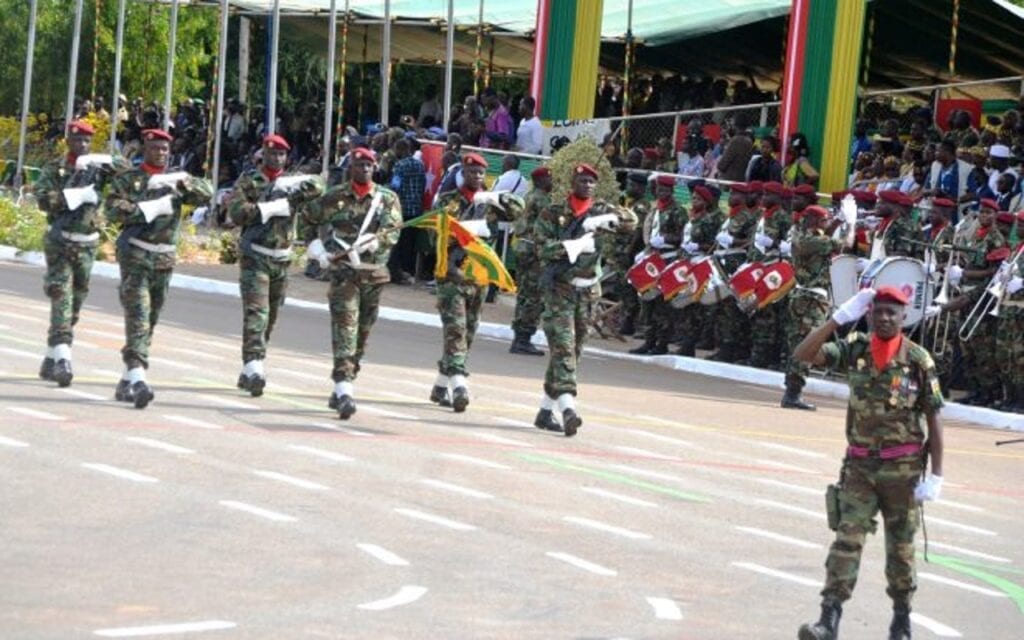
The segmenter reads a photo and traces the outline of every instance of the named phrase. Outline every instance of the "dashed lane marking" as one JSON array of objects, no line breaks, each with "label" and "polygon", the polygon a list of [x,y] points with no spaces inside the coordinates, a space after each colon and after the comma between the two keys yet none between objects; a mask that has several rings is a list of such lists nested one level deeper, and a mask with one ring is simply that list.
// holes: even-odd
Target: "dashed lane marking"
[{"label": "dashed lane marking", "polygon": [[316,375],[285,368],[275,368],[273,372],[302,379],[316,382],[322,384],[327,384],[330,380],[329,376],[320,375]]},{"label": "dashed lane marking", "polygon": [[754,478],[758,483],[770,486],[787,489],[788,490],[804,494],[817,496],[822,495],[822,491],[817,488],[806,487],[768,478]]},{"label": "dashed lane marking", "polygon": [[228,621],[216,620],[211,620],[200,622],[165,624],[146,626],[102,629],[93,632],[94,636],[115,638],[138,637],[179,634],[231,629],[237,627],[236,623]]},{"label": "dashed lane marking", "polygon": [[169,346],[164,346],[167,350],[187,355],[204,360],[223,360],[222,356],[217,355],[193,349]]},{"label": "dashed lane marking", "polygon": [[399,420],[418,421],[421,419],[417,416],[375,407],[362,405],[359,409],[364,412],[383,417],[395,419]]},{"label": "dashed lane marking", "polygon": [[289,445],[289,449],[309,454],[317,457],[335,462],[351,462],[354,460],[352,457],[339,453],[331,451],[303,445]]},{"label": "dashed lane marking", "polygon": [[617,576],[617,571],[591,562],[574,555],[562,552],[553,552],[549,551],[544,555],[565,562],[576,567],[597,575],[612,577]]},{"label": "dashed lane marking", "polygon": [[985,588],[942,576],[926,572],[917,572],[918,578],[972,592],[993,597],[1003,598],[1008,597],[1005,593]]},{"label": "dashed lane marking", "polygon": [[90,371],[94,375],[119,380],[122,374],[119,372],[111,370],[95,368],[90,369]]},{"label": "dashed lane marking", "polygon": [[492,469],[507,470],[511,469],[511,467],[499,463],[484,459],[461,454],[446,453],[441,455],[445,458]]},{"label": "dashed lane marking", "polygon": [[14,439],[3,436],[0,436],[0,446],[3,446],[19,448],[26,448],[30,446],[29,443]]},{"label": "dashed lane marking", "polygon": [[396,554],[384,548],[377,545],[366,543],[359,543],[356,546],[366,553],[387,565],[392,566],[408,566],[409,562]]},{"label": "dashed lane marking", "polygon": [[581,487],[582,491],[628,504],[649,508],[656,508],[660,505],[656,503],[626,495],[617,493],[594,487]]},{"label": "dashed lane marking", "polygon": [[811,518],[820,519],[825,518],[826,514],[818,511],[814,511],[786,503],[763,499],[756,499],[755,502],[762,505],[806,516]]},{"label": "dashed lane marking", "polygon": [[18,349],[6,347],[0,347],[0,353],[4,353],[15,356],[35,360],[40,359],[39,354],[34,353]]},{"label": "dashed lane marking", "polygon": [[259,411],[262,409],[257,405],[215,395],[204,395],[201,397],[205,400],[221,406],[234,409],[238,409],[254,411]]},{"label": "dashed lane marking", "polygon": [[950,551],[964,555],[994,562],[1003,563],[1012,563],[1011,559],[999,556],[989,554],[945,543],[929,540],[929,546],[939,549]]},{"label": "dashed lane marking", "polygon": [[294,522],[298,519],[289,515],[257,507],[243,502],[228,500],[220,500],[219,504],[227,508],[244,512],[273,521],[282,522]]},{"label": "dashed lane marking", "polygon": [[583,473],[609,481],[633,487],[640,488],[657,493],[696,503],[709,503],[713,501],[708,497],[679,490],[671,487],[667,487],[636,479],[628,476],[574,463],[559,459],[527,453],[515,453],[516,456],[528,461],[548,465],[556,468]]},{"label": "dashed lane marking", "polygon": [[961,633],[954,629],[930,618],[915,612],[911,612],[910,617],[912,622],[925,628],[939,637],[958,638],[963,637]]},{"label": "dashed lane marking", "polygon": [[931,515],[927,515],[925,521],[929,524],[935,523],[944,526],[981,535],[994,537],[998,535],[996,532],[991,530],[964,524]]},{"label": "dashed lane marking", "polygon": [[82,467],[131,481],[142,483],[155,483],[159,482],[157,478],[116,467],[100,463],[82,463]]},{"label": "dashed lane marking", "polygon": [[756,459],[752,461],[758,465],[775,468],[807,474],[816,474],[816,472],[807,468],[789,464],[773,460],[763,459]]},{"label": "dashed lane marking", "polygon": [[620,451],[633,455],[659,460],[672,461],[682,461],[682,459],[678,457],[661,454],[643,449],[626,446],[616,446],[615,448]]},{"label": "dashed lane marking", "polygon": [[33,316],[7,311],[0,311],[0,316],[33,322],[38,322],[41,318],[37,316]]},{"label": "dashed lane marking", "polygon": [[683,615],[677,604],[671,598],[657,597],[649,597],[646,597],[646,599],[653,609],[656,619],[676,621],[683,619]]},{"label": "dashed lane marking", "polygon": [[653,433],[638,429],[622,429],[619,431],[626,433],[646,438],[660,442],[681,446],[697,450],[702,448],[689,441],[660,434]]},{"label": "dashed lane marking", "polygon": [[537,428],[533,424],[525,421],[502,417],[493,417],[494,422],[507,426],[531,429]]},{"label": "dashed lane marking", "polygon": [[6,407],[9,411],[33,418],[50,421],[62,421],[66,419],[63,416],[24,407]]},{"label": "dashed lane marking", "polygon": [[149,438],[130,436],[125,440],[144,446],[172,453],[183,454],[192,454],[196,451],[159,440]]},{"label": "dashed lane marking", "polygon": [[976,513],[981,513],[986,512],[984,508],[979,507],[949,500],[944,497],[937,504],[940,508],[945,507]]},{"label": "dashed lane marking", "polygon": [[492,499],[493,495],[480,491],[459,485],[438,480],[430,479],[420,479],[420,483],[444,490],[479,499]]},{"label": "dashed lane marking", "polygon": [[424,587],[409,585],[405,585],[396,594],[388,598],[358,605],[359,609],[374,611],[380,611],[406,605],[414,602],[420,599],[428,590]]},{"label": "dashed lane marking", "polygon": [[581,526],[592,529],[635,540],[644,540],[651,539],[652,535],[615,526],[587,518],[572,516],[565,516],[562,520]]},{"label": "dashed lane marking", "polygon": [[218,425],[208,422],[183,416],[175,415],[164,415],[163,418],[169,421],[186,426],[212,430],[220,430],[224,428],[220,425]]},{"label": "dashed lane marking", "polygon": [[325,491],[330,489],[327,486],[314,482],[288,475],[272,471],[264,470],[254,470],[253,473],[258,476],[287,484],[304,489],[318,491]]},{"label": "dashed lane marking", "polygon": [[417,510],[404,508],[395,508],[394,511],[407,517],[443,526],[454,530],[465,531],[472,531],[478,528],[472,525],[467,524]]},{"label": "dashed lane marking", "polygon": [[755,563],[743,562],[732,562],[730,565],[764,575],[811,587],[822,587],[822,582],[794,574],[773,569]]},{"label": "dashed lane marking", "polygon": [[762,529],[753,527],[739,526],[735,526],[737,530],[744,532],[748,534],[803,548],[812,549],[820,549],[822,545]]},{"label": "dashed lane marking", "polygon": [[829,458],[825,454],[800,448],[757,440],[750,442],[759,446],[792,454],[809,458],[824,459]]},{"label": "dashed lane marking", "polygon": [[67,388],[59,389],[62,393],[87,400],[96,401],[106,401],[110,399],[107,397],[75,389]]},{"label": "dashed lane marking", "polygon": [[338,432],[357,437],[374,437],[376,434],[360,430],[346,427],[342,427],[335,424],[323,422],[316,422],[309,425],[316,428],[318,428]]},{"label": "dashed lane marking", "polygon": [[167,366],[187,370],[196,370],[200,368],[199,366],[188,363],[180,362],[176,360],[166,358],[150,356],[149,360],[151,364],[155,364],[161,366]]},{"label": "dashed lane marking", "polygon": [[503,444],[520,447],[534,448],[533,444],[528,443],[494,434],[471,432],[473,436],[483,440]]}]

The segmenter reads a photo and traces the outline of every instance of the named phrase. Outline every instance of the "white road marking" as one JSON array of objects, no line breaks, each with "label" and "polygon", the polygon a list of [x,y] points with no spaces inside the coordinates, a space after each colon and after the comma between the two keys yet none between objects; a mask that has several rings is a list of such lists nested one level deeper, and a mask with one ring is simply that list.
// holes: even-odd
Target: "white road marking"
[{"label": "white road marking", "polygon": [[607,524],[602,522],[581,517],[571,516],[565,516],[563,520],[569,522],[585,527],[609,533],[630,539],[639,540],[643,540],[652,539],[651,535]]},{"label": "white road marking", "polygon": [[412,603],[419,599],[428,591],[425,587],[406,585],[401,588],[396,594],[388,598],[358,605],[359,609],[374,611],[380,611]]},{"label": "white road marking", "polygon": [[[233,344],[228,344],[222,341],[203,339],[195,339],[195,342],[201,343],[211,347],[218,348],[224,350],[229,350],[234,352],[238,352],[238,346]],[[317,379],[323,380],[323,378],[319,378]]]},{"label": "white road marking", "polygon": [[[89,316],[89,322],[93,322],[113,327],[124,328],[124,319],[112,319],[103,317]],[[123,339],[123,335],[118,337]]]},{"label": "white road marking", "polygon": [[123,334],[118,334],[113,332],[87,328],[76,328],[76,332],[77,332],[113,340],[121,341],[125,338]]},{"label": "white road marking", "polygon": [[264,470],[254,470],[253,473],[261,477],[274,480],[294,486],[310,490],[321,491],[330,490],[327,486],[314,482],[276,472]]},{"label": "white road marking", "polygon": [[486,433],[471,432],[472,435],[478,438],[501,444],[504,444],[521,447],[534,448],[533,444],[528,443],[494,434]]},{"label": "white road marking", "polygon": [[215,620],[188,623],[166,624],[148,626],[102,629],[94,631],[94,635],[102,637],[122,638],[127,637],[139,637],[159,635],[179,634],[196,632],[222,630],[234,628],[238,625],[234,622]]},{"label": "white road marking", "polygon": [[169,346],[163,346],[160,348],[164,348],[170,351],[187,355],[204,360],[223,360],[222,356],[217,355],[193,349]]},{"label": "white road marking", "polygon": [[7,407],[8,410],[19,414],[34,418],[51,421],[62,421],[66,419],[62,416],[50,413],[22,407]]},{"label": "white road marking", "polygon": [[782,451],[809,458],[825,459],[829,457],[822,453],[816,452],[801,448],[774,443],[756,440],[751,442],[760,446],[775,450]]},{"label": "white road marking", "polygon": [[454,460],[488,468],[506,470],[510,469],[511,467],[488,460],[466,455],[449,453],[447,454],[442,454],[443,457]]},{"label": "white road marking", "polygon": [[0,436],[0,445],[4,446],[21,448],[25,448],[30,446],[28,443],[18,440],[10,438],[4,436]]},{"label": "white road marking", "polygon": [[494,422],[507,426],[527,428],[530,429],[536,428],[533,424],[525,421],[502,417],[494,417]]},{"label": "white road marking", "polygon": [[173,453],[184,454],[192,454],[196,452],[191,449],[168,443],[159,440],[142,437],[133,437],[126,437],[126,440],[145,446]]},{"label": "white road marking", "polygon": [[196,365],[190,364],[167,358],[150,356],[149,359],[151,364],[156,364],[162,366],[166,366],[188,370],[196,370],[200,368]]},{"label": "white road marking", "polygon": [[686,483],[682,477],[676,475],[628,466],[628,465],[617,465],[608,465],[613,469],[636,475],[643,477],[647,477],[681,483]]},{"label": "white road marking", "polygon": [[817,472],[806,468],[777,461],[765,459],[755,459],[753,462],[760,465],[809,474],[814,474]]},{"label": "white road marking", "polygon": [[359,437],[374,437],[375,434],[361,430],[344,427],[341,427],[335,424],[323,422],[318,422],[314,423],[311,423],[310,426],[327,430],[344,433],[348,435]]},{"label": "white road marking", "polygon": [[561,552],[545,552],[547,556],[567,563],[592,573],[604,576],[617,576],[617,571],[599,565],[570,554]]},{"label": "white road marking", "polygon": [[330,377],[323,375],[316,375],[284,368],[275,368],[274,372],[294,377],[325,384],[330,381]]},{"label": "white road marking", "polygon": [[926,572],[918,572],[917,577],[923,579],[968,591],[994,597],[1002,598],[1009,597],[1005,593],[952,579],[942,576]]},{"label": "white road marking", "polygon": [[805,494],[819,496],[824,494],[823,490],[816,488],[806,487],[768,478],[755,478],[756,481],[762,484],[775,487],[784,488],[788,490]]},{"label": "white road marking", "polygon": [[616,446],[615,448],[618,450],[632,455],[645,457],[654,459],[670,461],[680,461],[683,459],[673,456],[665,455],[643,449],[625,446]]},{"label": "white road marking", "polygon": [[215,395],[203,395],[203,399],[208,401],[228,408],[248,410],[256,411],[260,411],[261,407],[258,405]]},{"label": "white road marking", "polygon": [[394,511],[408,517],[436,524],[456,530],[465,531],[477,530],[476,526],[463,523],[413,509],[401,508],[395,508]]},{"label": "white road marking", "polygon": [[608,498],[629,504],[642,507],[655,508],[659,506],[658,504],[630,496],[617,493],[594,487],[581,487],[581,490],[592,494]]},{"label": "white road marking", "polygon": [[637,429],[624,429],[620,431],[661,442],[699,450],[701,448],[689,441],[673,437]]},{"label": "white road marking", "polygon": [[38,354],[18,349],[6,347],[0,347],[0,353],[5,353],[7,354],[34,360],[39,359],[41,356]]},{"label": "white road marking", "polygon": [[949,500],[943,497],[936,505],[940,507],[947,507],[977,513],[985,512],[984,508],[979,507]]},{"label": "white road marking", "polygon": [[110,398],[107,397],[75,389],[68,388],[58,389],[65,394],[84,399],[94,401],[106,401]]},{"label": "white road marking", "polygon": [[289,449],[306,453],[318,457],[336,462],[350,462],[354,460],[352,457],[331,451],[303,445],[289,445]]},{"label": "white road marking", "polygon": [[220,430],[224,427],[212,423],[183,416],[175,415],[163,415],[162,417],[166,420],[187,426],[213,430]]},{"label": "white road marking", "polygon": [[409,562],[392,552],[377,545],[366,543],[359,543],[356,546],[363,551],[384,563],[391,566],[408,566]]},{"label": "white road marking", "polygon": [[[33,322],[37,322],[41,320],[41,318],[37,316],[26,315],[8,311],[0,311],[0,316],[29,321]],[[23,303],[20,300],[19,305]]]},{"label": "white road marking", "polygon": [[677,604],[671,598],[655,597],[649,597],[645,598],[654,610],[655,616],[657,619],[678,621],[683,619],[682,613]]},{"label": "white road marking", "polygon": [[249,513],[269,520],[281,522],[293,522],[298,520],[295,517],[277,512],[265,509],[241,502],[228,500],[222,500],[218,503],[225,507]]},{"label": "white road marking", "polygon": [[378,393],[383,396],[397,399],[402,400],[407,402],[420,403],[420,399],[409,395],[397,392],[391,391],[379,391]]},{"label": "white road marking", "polygon": [[820,549],[822,545],[758,528],[741,526],[735,526],[736,529],[749,534],[804,548],[813,549]]},{"label": "white road marking", "polygon": [[359,408],[364,412],[379,416],[402,420],[418,421],[420,418],[416,416],[370,406],[363,405]]},{"label": "white road marking", "polygon": [[480,499],[490,499],[494,496],[484,492],[454,484],[442,481],[430,479],[421,479],[420,482],[429,486],[445,490]]},{"label": "white road marking", "polygon": [[929,540],[928,544],[931,547],[955,552],[964,555],[995,562],[1002,563],[1012,563],[1011,559],[1003,557],[972,550],[957,546]]},{"label": "white road marking", "polygon": [[927,629],[936,635],[940,637],[959,638],[963,637],[961,633],[950,627],[913,611],[910,616],[912,622],[921,626]]},{"label": "white road marking", "polygon": [[761,574],[785,580],[806,586],[815,587],[822,587],[822,582],[794,574],[776,570],[753,563],[743,562],[732,562],[731,565]]},{"label": "white road marking", "polygon": [[807,516],[812,518],[819,519],[825,518],[826,514],[820,512],[802,508],[787,503],[783,503],[764,499],[756,499],[755,502],[767,506],[782,510]]},{"label": "white road marking", "polygon": [[148,483],[155,483],[159,482],[157,478],[100,463],[82,463],[82,467],[111,475],[135,482]]},{"label": "white road marking", "polygon": [[999,535],[995,531],[963,524],[953,521],[948,520],[931,515],[926,515],[926,521],[929,525],[933,523],[942,525],[981,535],[990,536],[995,536]]},{"label": "white road marking", "polygon": [[120,372],[104,369],[94,368],[89,371],[94,375],[119,380],[122,374]]}]

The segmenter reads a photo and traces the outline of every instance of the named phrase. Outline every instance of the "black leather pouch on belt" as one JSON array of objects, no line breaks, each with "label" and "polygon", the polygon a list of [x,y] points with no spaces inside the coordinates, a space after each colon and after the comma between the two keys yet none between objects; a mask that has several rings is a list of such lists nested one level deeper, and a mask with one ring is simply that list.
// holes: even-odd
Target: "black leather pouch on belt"
[{"label": "black leather pouch on belt", "polygon": [[830,530],[837,531],[840,521],[840,508],[839,497],[840,487],[836,484],[829,484],[825,494],[827,519]]}]

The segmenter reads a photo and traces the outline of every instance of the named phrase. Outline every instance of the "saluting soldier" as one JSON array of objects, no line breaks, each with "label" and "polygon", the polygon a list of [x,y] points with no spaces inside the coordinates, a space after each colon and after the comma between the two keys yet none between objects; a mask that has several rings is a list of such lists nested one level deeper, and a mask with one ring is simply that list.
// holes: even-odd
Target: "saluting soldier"
[{"label": "saluting soldier", "polygon": [[[727,227],[715,237],[721,249],[715,253],[721,256],[721,263],[727,278],[732,276],[744,262],[749,248],[753,241],[760,214],[759,206],[763,183],[739,183],[731,186]],[[738,307],[735,299],[731,297],[719,303],[716,323],[718,330],[718,351],[709,359],[727,362],[736,362],[745,358],[750,344],[750,319]]]},{"label": "saluting soldier", "polygon": [[44,251],[46,259],[44,290],[52,302],[47,342],[48,348],[39,373],[40,379],[57,382],[60,387],[69,387],[73,378],[71,351],[73,332],[89,290],[90,275],[98,244],[101,219],[99,208],[101,193],[111,174],[111,156],[89,155],[89,149],[95,129],[85,121],[74,121],[68,126],[66,139],[68,147],[66,155],[45,165],[34,188],[39,207],[46,213],[48,229],[44,237]]},{"label": "saluting soldier", "polygon": [[533,188],[527,196],[522,213],[515,218],[514,223],[517,297],[512,325],[514,339],[509,349],[510,353],[543,356],[544,352],[532,344],[531,340],[539,325],[543,306],[539,282],[540,278],[540,264],[533,232],[538,213],[549,205],[553,186],[550,169],[546,167],[537,167],[531,174]]},{"label": "saluting soldier", "polygon": [[122,228],[117,241],[117,257],[121,274],[120,299],[125,315],[126,344],[121,352],[125,368],[114,395],[118,401],[132,402],[136,408],[144,409],[155,396],[146,381],[146,372],[152,335],[165,302],[175,262],[183,204],[197,206],[209,203],[214,189],[209,182],[182,172],[166,173],[172,135],[161,129],[143,130],[143,161],[140,166],[117,174],[112,180],[105,206],[109,220]]},{"label": "saluting soldier", "polygon": [[[633,264],[634,255],[643,247],[642,229],[648,214],[652,207],[647,197],[649,189],[646,172],[632,171],[627,175],[625,191],[619,197],[619,205],[632,211],[639,221],[633,234],[616,234],[608,239],[614,247],[613,252],[607,257],[608,267],[617,274],[616,289],[621,306],[621,321],[619,332],[621,336],[631,336],[636,333],[637,321],[641,305],[637,291],[626,278],[626,273]],[[647,325],[645,319],[640,324]]]},{"label": "saluting soldier", "polygon": [[[776,261],[781,257],[780,244],[788,238],[791,221],[790,215],[782,208],[783,193],[786,189],[780,182],[767,182],[764,186],[762,222],[755,234],[754,242],[748,253],[748,262]],[[752,349],[749,363],[756,367],[778,367],[784,346],[784,319],[785,301],[781,300],[757,311],[752,318]]]},{"label": "saluting soldier", "polygon": [[[535,427],[562,432],[568,437],[574,436],[583,422],[576,410],[577,380],[578,368],[592,313],[592,305],[600,296],[600,282],[602,271],[602,256],[595,241],[595,234],[606,232],[633,234],[637,217],[629,210],[593,198],[599,177],[597,170],[588,164],[579,164],[573,170],[571,192],[566,199],[554,202],[539,215],[535,229],[543,269],[542,288],[544,295],[543,325],[550,351],[549,365],[546,372],[541,407],[535,419]],[[556,406],[562,419],[561,426],[553,414]]]},{"label": "saluting soldier", "polygon": [[349,181],[332,187],[305,208],[303,214],[307,227],[308,254],[330,273],[328,296],[331,324],[333,363],[332,376],[335,386],[328,402],[329,408],[337,411],[340,419],[347,420],[356,412],[354,385],[371,329],[378,316],[382,288],[391,279],[387,264],[393,246],[397,243],[403,218],[397,193],[372,182],[376,161],[374,152],[361,147],[352,151]]},{"label": "saluting soldier", "polygon": [[[860,560],[867,534],[876,531],[875,515],[882,513],[885,533],[887,593],[893,602],[893,615],[889,630],[889,640],[909,640],[911,602],[916,589],[914,540],[919,520],[919,503],[938,499],[943,481],[943,436],[939,415],[943,400],[934,365],[927,351],[904,336],[902,330],[908,298],[896,287],[883,287],[876,291],[866,288],[839,307],[828,322],[814,329],[794,350],[795,359],[848,374],[849,396],[846,424],[847,446],[838,489],[829,509],[830,526],[837,533],[826,560],[826,578],[819,622],[800,627],[799,640],[835,640],[844,602],[851,597],[859,572]],[[854,323],[869,312],[871,333],[852,332],[844,339],[828,342],[840,327]],[[932,470],[925,476],[929,455]]]},{"label": "saluting soldier", "polygon": [[[724,213],[718,208],[719,193],[716,187],[692,182],[689,186],[692,195],[689,219],[684,228],[681,248],[685,256],[692,259],[710,255],[715,249],[717,242],[716,237],[724,221]],[[713,337],[713,322],[710,321],[715,312],[715,307],[698,304],[692,304],[681,310],[680,316],[681,342],[677,351],[678,355],[693,357],[705,331]]]},{"label": "saluting soldier", "polygon": [[290,185],[283,180],[290,145],[282,136],[275,134],[263,138],[261,166],[239,176],[226,207],[232,223],[240,228],[240,290],[243,308],[243,335],[242,354],[243,368],[237,383],[238,388],[248,391],[253,397],[261,396],[266,383],[264,364],[267,345],[286,294],[289,268],[292,261],[292,247],[296,207],[320,195],[324,188],[319,176],[294,176]]}]

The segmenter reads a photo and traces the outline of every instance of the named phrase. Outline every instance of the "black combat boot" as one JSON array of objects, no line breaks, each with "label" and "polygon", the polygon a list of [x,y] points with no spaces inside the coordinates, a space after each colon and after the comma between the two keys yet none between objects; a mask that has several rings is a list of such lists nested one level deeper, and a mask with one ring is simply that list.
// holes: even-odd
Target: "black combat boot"
[{"label": "black combat boot", "polygon": [[821,606],[821,616],[818,622],[813,624],[805,624],[801,626],[798,635],[799,640],[837,640],[839,624],[842,613],[841,603],[831,600],[825,600]]},{"label": "black combat boot", "polygon": [[1012,412],[1017,404],[1016,387],[1006,382],[1002,387],[1003,391],[1001,401],[994,403],[992,408],[1006,412]]},{"label": "black combat boot", "polygon": [[73,374],[70,360],[62,359],[55,362],[52,373],[52,379],[62,388],[70,386],[73,378]]},{"label": "black combat boot", "polygon": [[260,375],[256,374],[248,377],[248,390],[252,398],[253,397],[259,397],[263,395],[263,392],[266,385],[266,378]]},{"label": "black combat boot", "polygon": [[[1004,401],[1004,392],[1003,387],[1000,383],[989,388],[989,394],[988,403],[982,406],[994,409],[1000,409]],[[56,374],[56,366],[55,368],[55,376]]]},{"label": "black combat boot", "polygon": [[118,382],[115,392],[115,400],[121,402],[133,402],[133,398],[130,384],[128,380],[122,379]]},{"label": "black combat boot", "polygon": [[140,380],[131,385],[131,391],[132,401],[136,409],[145,409],[155,396],[152,390],[146,382]]},{"label": "black combat boot", "polygon": [[356,405],[354,399],[350,396],[346,394],[339,397],[333,396],[331,397],[337,397],[337,404],[336,408],[340,420],[349,420],[356,412]]},{"label": "black combat boot", "polygon": [[511,344],[509,350],[510,353],[536,356],[543,356],[544,352],[532,344],[531,339],[531,333],[520,331],[515,332],[515,338]]},{"label": "black combat boot", "polygon": [[1024,385],[1016,385],[1015,388],[1016,399],[1017,399],[1016,403],[1012,410],[1019,414],[1024,414]]},{"label": "black combat boot", "polygon": [[649,352],[650,355],[665,355],[669,353],[669,351],[667,343],[662,343],[660,342],[655,344],[655,345]]},{"label": "black combat boot", "polygon": [[889,630],[889,640],[912,640],[911,632],[910,609],[905,605],[895,605],[893,609],[893,616]]},{"label": "black combat boot", "polygon": [[45,357],[42,363],[38,374],[40,379],[46,381],[53,381],[53,374],[55,362],[53,358]]},{"label": "black combat boot", "polygon": [[238,389],[245,391],[249,391],[249,378],[244,373],[240,373],[236,383]]},{"label": "black combat boot", "polygon": [[452,403],[449,394],[448,388],[445,386],[434,385],[430,394],[430,401],[442,407],[451,407]]},{"label": "black combat boot", "polygon": [[792,409],[796,409],[810,411],[816,411],[816,405],[803,401],[801,397],[801,389],[794,385],[787,385],[786,390],[780,404],[781,408]]},{"label": "black combat boot", "polygon": [[988,407],[991,401],[991,394],[988,389],[979,388],[975,396],[969,399],[965,399],[964,403],[971,406]]},{"label": "black combat boot", "polygon": [[582,426],[582,418],[578,415],[574,409],[569,408],[564,410],[562,413],[562,420],[564,433],[566,437],[571,437],[575,435],[579,427]]},{"label": "black combat boot", "polygon": [[634,315],[626,315],[621,322],[619,329],[619,334],[623,336],[631,336],[635,335],[636,329]]},{"label": "black combat boot", "polygon": [[646,339],[641,345],[629,350],[629,354],[640,355],[648,355],[652,354],[655,347],[655,341],[652,339]]},{"label": "black combat boot", "polygon": [[534,426],[540,429],[557,432],[562,432],[562,427],[554,417],[552,410],[548,409],[540,409],[534,421]]},{"label": "black combat boot", "polygon": [[469,393],[467,388],[463,386],[453,388],[451,405],[455,413],[460,413],[465,411],[469,404]]},{"label": "black combat boot", "polygon": [[693,340],[689,339],[685,339],[680,342],[679,346],[676,352],[677,355],[688,357],[696,357],[696,346]]},{"label": "black combat boot", "polygon": [[705,359],[712,361],[730,363],[736,363],[740,358],[735,347],[724,345],[720,345],[718,351],[717,351]]}]

